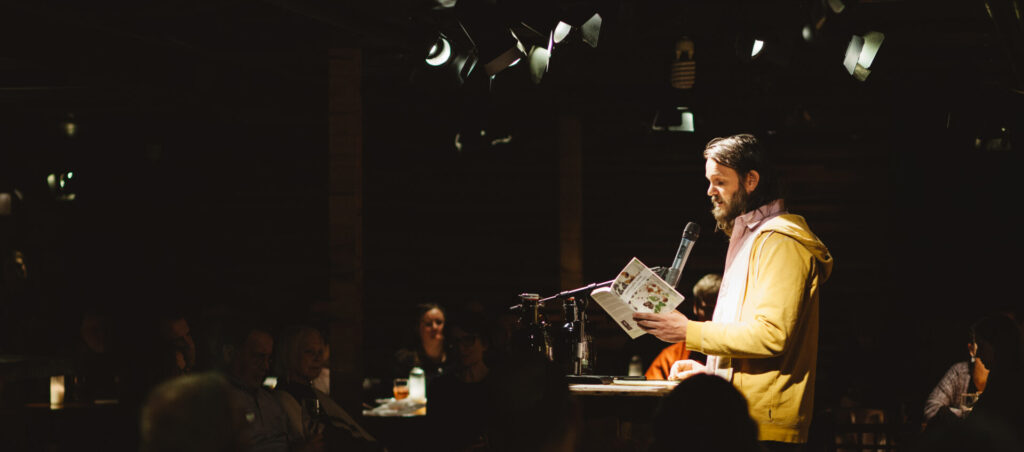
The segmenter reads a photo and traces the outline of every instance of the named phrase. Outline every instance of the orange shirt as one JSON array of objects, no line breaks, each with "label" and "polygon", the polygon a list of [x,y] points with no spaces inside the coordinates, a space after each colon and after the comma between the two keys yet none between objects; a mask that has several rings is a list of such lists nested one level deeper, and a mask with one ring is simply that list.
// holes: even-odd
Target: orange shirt
[{"label": "orange shirt", "polygon": [[653,361],[644,376],[649,380],[667,380],[670,373],[672,365],[677,361],[689,358],[690,351],[685,348],[685,342],[680,342],[671,345],[663,349]]}]

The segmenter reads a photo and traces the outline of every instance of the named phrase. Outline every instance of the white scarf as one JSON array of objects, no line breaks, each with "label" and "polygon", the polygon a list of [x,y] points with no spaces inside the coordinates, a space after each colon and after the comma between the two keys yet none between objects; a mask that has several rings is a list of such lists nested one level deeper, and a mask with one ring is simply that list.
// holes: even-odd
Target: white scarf
[{"label": "white scarf", "polygon": [[[750,256],[754,239],[768,221],[764,219],[753,231],[746,235],[729,267],[725,271],[713,315],[712,321],[718,323],[733,323],[738,322],[746,292],[746,283],[748,279]],[[733,371],[731,358],[717,355],[708,355],[706,362],[706,373],[717,375],[731,382]]]}]

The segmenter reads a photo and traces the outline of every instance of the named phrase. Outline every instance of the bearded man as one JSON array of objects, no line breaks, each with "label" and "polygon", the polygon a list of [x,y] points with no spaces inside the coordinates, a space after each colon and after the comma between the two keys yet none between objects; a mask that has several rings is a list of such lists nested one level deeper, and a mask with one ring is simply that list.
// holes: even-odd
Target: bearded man
[{"label": "bearded man", "polygon": [[699,373],[712,373],[732,382],[747,400],[750,414],[759,426],[758,437],[767,450],[801,450],[807,441],[812,416],[818,337],[819,289],[831,272],[833,261],[826,247],[810,230],[803,217],[786,212],[780,193],[778,178],[767,160],[762,146],[754,135],[742,134],[710,140],[704,151],[708,191],[717,225],[730,238],[722,284],[712,321],[690,321],[678,311],[661,314],[635,313],[634,318],[641,328],[662,340],[673,343],[684,342],[687,349],[708,355],[706,366],[691,360],[677,361],[672,368],[669,379],[684,379]]}]

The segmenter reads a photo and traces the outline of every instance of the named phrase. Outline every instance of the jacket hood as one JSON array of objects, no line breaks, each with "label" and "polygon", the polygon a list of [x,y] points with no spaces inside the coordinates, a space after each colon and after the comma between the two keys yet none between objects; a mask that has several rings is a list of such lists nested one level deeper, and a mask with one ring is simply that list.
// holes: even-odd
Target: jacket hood
[{"label": "jacket hood", "polygon": [[765,227],[763,231],[769,230],[783,234],[795,239],[799,242],[821,263],[822,273],[822,282],[828,279],[832,271],[834,261],[825,244],[811,231],[804,218],[800,215],[788,214],[784,214],[772,219]]}]

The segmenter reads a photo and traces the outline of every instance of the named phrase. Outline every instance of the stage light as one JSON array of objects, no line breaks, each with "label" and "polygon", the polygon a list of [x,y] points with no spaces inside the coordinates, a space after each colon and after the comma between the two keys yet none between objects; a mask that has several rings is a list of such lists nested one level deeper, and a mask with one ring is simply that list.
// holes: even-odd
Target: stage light
[{"label": "stage light", "polygon": [[884,39],[884,34],[879,32],[872,31],[862,36],[856,35],[852,36],[847,48],[843,64],[849,73],[858,80],[865,81],[871,72],[870,68],[881,46]]},{"label": "stage light", "polygon": [[601,16],[597,13],[596,13],[588,19],[580,28],[582,36],[582,40],[587,43],[592,47],[597,47],[602,21]]},{"label": "stage light", "polygon": [[693,112],[688,107],[678,106],[656,111],[652,124],[651,129],[655,131],[686,132],[695,132],[695,117]]},{"label": "stage light", "polygon": [[0,216],[6,216],[11,215],[12,211],[13,199],[11,193],[0,193]]},{"label": "stage light", "polygon": [[446,63],[450,60],[452,55],[451,50],[451,44],[442,34],[429,50],[426,60],[427,64],[437,67]]},{"label": "stage light", "polygon": [[828,5],[835,14],[841,14],[845,9],[845,4],[840,0],[827,0]]},{"label": "stage light", "polygon": [[551,54],[549,49],[542,47],[534,46],[530,51],[528,57],[530,77],[532,82],[536,84],[540,83],[545,73],[547,72]]},{"label": "stage light", "polygon": [[460,23],[473,43],[479,59],[483,64],[484,69],[487,75],[494,75],[508,67],[510,63],[526,54],[525,49],[516,36],[506,24],[506,20],[501,16],[495,4],[482,0],[461,0],[456,3],[454,9]]},{"label": "stage light", "polygon": [[764,41],[755,39],[752,46],[751,54],[751,58],[756,58],[763,48],[764,44]]},{"label": "stage light", "polygon": [[809,25],[805,25],[802,29],[802,33],[801,33],[804,40],[804,41],[809,42],[813,41],[814,37],[813,28]]},{"label": "stage light", "polygon": [[562,41],[569,33],[572,29],[572,26],[564,22],[559,21],[554,30],[553,35],[553,42],[558,43]]},{"label": "stage light", "polygon": [[76,198],[76,194],[74,193],[72,181],[74,178],[74,173],[70,171],[65,172],[47,174],[46,182],[56,199],[64,201],[71,201]]}]

